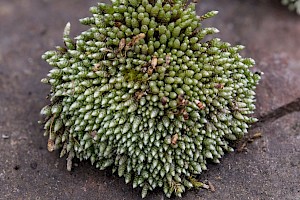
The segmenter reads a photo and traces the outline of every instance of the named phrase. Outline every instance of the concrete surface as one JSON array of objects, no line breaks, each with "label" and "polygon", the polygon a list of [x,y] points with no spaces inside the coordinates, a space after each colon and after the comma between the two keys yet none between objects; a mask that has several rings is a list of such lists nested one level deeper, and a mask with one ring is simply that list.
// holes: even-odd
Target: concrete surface
[{"label": "concrete surface", "polygon": [[[75,0],[64,1],[54,0],[0,0],[0,145],[0,199],[72,199],[107,200],[140,199],[140,189],[132,189],[131,185],[126,185],[123,179],[113,174],[110,170],[100,171],[96,169],[87,162],[79,163],[72,172],[67,172],[65,160],[59,158],[58,152],[50,153],[46,149],[47,138],[43,137],[43,128],[36,122],[40,119],[39,111],[48,102],[45,98],[50,88],[40,83],[40,79],[46,75],[50,68],[40,57],[43,52],[62,44],[62,32],[66,23],[70,21],[72,25],[72,32],[74,36],[86,28],[78,23],[78,19],[89,15],[88,8],[96,3],[96,0],[85,1]],[[243,55],[250,56],[257,61],[256,68],[265,73],[260,85],[257,90],[257,111],[255,115],[260,118],[260,122],[255,124],[251,129],[246,139],[257,133],[261,133],[262,137],[256,139],[252,142],[240,142],[247,145],[244,151],[227,154],[219,165],[210,165],[208,170],[199,177],[200,181],[208,180],[215,186],[215,193],[206,189],[187,191],[183,198],[188,200],[201,199],[242,199],[258,200],[281,199],[295,200],[300,199],[300,16],[289,12],[281,6],[279,1],[269,0],[229,0],[207,1],[202,0],[198,8],[199,15],[210,10],[220,10],[219,16],[209,20],[204,24],[220,28],[219,37],[234,44],[242,44],[246,46]],[[161,190],[155,190],[146,199],[154,199],[161,200],[165,198]]]}]

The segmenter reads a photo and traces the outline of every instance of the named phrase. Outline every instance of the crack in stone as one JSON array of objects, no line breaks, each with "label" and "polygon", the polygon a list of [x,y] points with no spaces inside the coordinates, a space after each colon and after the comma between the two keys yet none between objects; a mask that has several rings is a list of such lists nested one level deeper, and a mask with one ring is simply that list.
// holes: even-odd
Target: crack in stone
[{"label": "crack in stone", "polygon": [[280,118],[286,115],[291,113],[300,111],[300,97],[293,101],[280,107],[269,113],[265,115],[264,115],[258,119],[259,121],[251,126],[252,129],[254,129],[261,126],[266,123],[275,121],[275,120]]}]

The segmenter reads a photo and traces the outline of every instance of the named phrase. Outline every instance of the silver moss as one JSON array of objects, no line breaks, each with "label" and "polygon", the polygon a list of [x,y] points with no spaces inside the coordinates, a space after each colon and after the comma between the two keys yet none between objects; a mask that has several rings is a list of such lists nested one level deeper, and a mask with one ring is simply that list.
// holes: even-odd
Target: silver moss
[{"label": "silver moss", "polygon": [[90,160],[93,165],[102,170],[111,166],[114,172],[125,178],[126,183],[132,182],[134,187],[142,187],[142,197],[146,196],[148,190],[152,190],[157,187],[161,187],[168,198],[173,194],[180,196],[186,189],[202,186],[194,177],[206,169],[206,162],[211,161],[218,164],[225,152],[234,150],[229,143],[242,137],[246,133],[250,124],[257,120],[250,116],[255,108],[255,88],[260,78],[259,74],[253,73],[249,70],[255,63],[253,59],[242,57],[239,53],[244,47],[240,45],[233,46],[217,38],[205,40],[205,36],[219,32],[216,28],[203,28],[201,21],[216,15],[216,10],[197,17],[194,4],[188,4],[180,0],[116,0],[111,5],[102,3],[90,9],[92,16],[79,20],[90,27],[74,39],[69,38],[70,24],[66,25],[63,37],[65,46],[47,52],[41,57],[54,67],[41,82],[51,84],[50,104],[44,107],[41,112],[45,117],[44,125],[45,133],[48,137],[48,151],[61,149],[61,156],[67,155],[67,169],[71,170],[73,157],[82,160]]},{"label": "silver moss", "polygon": [[281,0],[282,4],[287,5],[290,10],[295,10],[300,16],[300,0]]}]

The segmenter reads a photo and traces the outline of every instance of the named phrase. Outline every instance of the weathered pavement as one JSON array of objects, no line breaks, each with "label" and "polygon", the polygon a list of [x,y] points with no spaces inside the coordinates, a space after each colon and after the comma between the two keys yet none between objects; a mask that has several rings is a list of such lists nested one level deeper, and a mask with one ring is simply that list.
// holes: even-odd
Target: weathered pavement
[{"label": "weathered pavement", "polygon": [[[89,15],[88,8],[96,3],[96,0],[84,1],[75,0],[69,1],[49,0],[0,0],[0,7],[0,166],[0,199],[103,199],[107,200],[140,199],[140,189],[132,189],[131,185],[126,185],[123,179],[111,173],[109,169],[101,172],[87,162],[81,163],[71,172],[67,172],[64,159],[59,159],[58,153],[49,153],[46,148],[47,138],[43,137],[41,126],[36,123],[40,119],[39,110],[48,102],[45,98],[50,88],[40,83],[40,79],[46,75],[50,68],[40,57],[43,52],[62,44],[62,32],[66,22],[71,21],[73,35],[79,34],[85,27],[78,24],[78,19]],[[257,90],[257,110],[256,115],[261,121],[252,127],[249,133],[249,138],[256,133],[261,133],[263,137],[255,139],[252,143],[247,143],[246,149],[239,153],[235,152],[226,155],[218,165],[211,164],[208,170],[199,177],[200,181],[208,180],[214,185],[216,192],[202,189],[189,191],[184,195],[184,199],[192,200],[197,199],[276,199],[284,199],[295,200],[300,199],[300,16],[289,12],[278,1],[270,0],[243,1],[235,0],[202,1],[198,8],[199,15],[210,10],[220,10],[219,15],[213,19],[207,20],[206,25],[216,27],[221,31],[217,37],[234,44],[242,44],[247,47],[242,54],[254,58],[257,62],[256,69],[264,72],[263,78]],[[145,199],[165,199],[161,190],[155,190]]]}]

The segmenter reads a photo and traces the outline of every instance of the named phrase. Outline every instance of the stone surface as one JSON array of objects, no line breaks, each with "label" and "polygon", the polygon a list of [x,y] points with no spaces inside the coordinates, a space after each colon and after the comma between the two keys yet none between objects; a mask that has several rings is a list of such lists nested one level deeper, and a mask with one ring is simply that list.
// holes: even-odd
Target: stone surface
[{"label": "stone surface", "polygon": [[[118,200],[127,199],[140,199],[140,189],[132,189],[132,185],[125,185],[124,179],[112,174],[110,170],[100,171],[96,169],[87,162],[79,163],[72,172],[67,172],[64,158],[59,158],[58,152],[49,153],[46,148],[47,138],[43,137],[42,127],[36,123],[40,118],[39,111],[48,102],[45,98],[50,88],[40,83],[40,79],[46,75],[50,68],[40,57],[43,52],[62,44],[62,32],[66,22],[71,21],[73,35],[79,34],[85,27],[78,23],[78,19],[88,15],[88,8],[96,3],[96,0],[84,1],[74,0],[70,1],[48,0],[0,0],[0,7],[0,165],[0,199],[114,199]],[[221,0],[217,1],[202,1],[198,8],[199,14],[211,10],[219,10],[220,14],[213,19],[209,20],[206,24],[220,29],[219,37],[234,44],[242,44],[247,47],[242,54],[254,58],[257,62],[256,70],[262,70],[265,74],[257,91],[257,116],[263,119],[261,123],[257,125],[250,131],[250,135],[260,131],[263,137],[247,145],[247,152],[231,153],[225,156],[220,165],[210,165],[208,170],[199,177],[200,181],[209,180],[214,186],[217,191],[213,192],[206,190],[190,191],[185,194],[185,199],[300,199],[300,179],[299,175],[300,167],[300,129],[300,112],[288,113],[296,110],[300,111],[300,105],[297,101],[300,96],[300,17],[293,13],[289,12],[276,1],[270,0],[245,1],[233,0]],[[155,190],[145,199],[165,199],[161,190]]]},{"label": "stone surface", "polygon": [[235,153],[229,154],[223,159],[221,165],[213,166],[200,178],[210,180],[215,186],[217,192],[198,192],[199,198],[203,199],[284,199],[293,200],[300,199],[300,151],[299,147],[300,143],[300,112],[294,112],[278,119],[272,122],[267,122],[261,127],[251,130],[250,134],[261,133],[262,137],[255,140],[247,145],[247,150],[240,153]]}]

